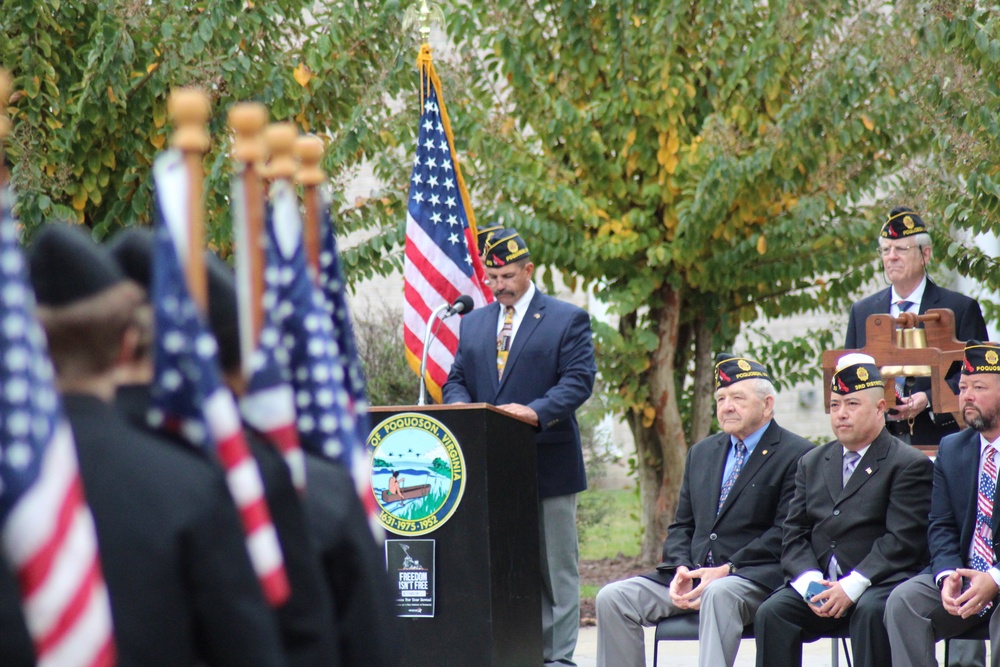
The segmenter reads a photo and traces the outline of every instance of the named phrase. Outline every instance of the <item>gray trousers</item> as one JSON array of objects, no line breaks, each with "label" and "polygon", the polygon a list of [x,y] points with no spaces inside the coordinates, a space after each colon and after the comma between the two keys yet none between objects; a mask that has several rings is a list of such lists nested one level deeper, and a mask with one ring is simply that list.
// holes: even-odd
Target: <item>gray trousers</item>
[{"label": "gray trousers", "polygon": [[[668,587],[642,577],[635,577],[609,584],[599,591],[596,601],[598,635],[597,650],[597,667],[641,667],[645,666],[644,626],[653,626],[661,618],[692,612],[677,608],[670,599]],[[766,587],[738,576],[723,577],[709,584],[702,595],[699,616],[699,667],[732,667],[735,661],[744,626],[752,622],[757,609],[770,592]]]},{"label": "gray trousers", "polygon": [[921,574],[899,585],[891,594],[886,605],[885,621],[892,651],[892,662],[894,666],[933,667],[937,665],[934,651],[936,641],[960,634],[980,624],[989,623],[992,667],[1000,667],[1000,615],[994,614],[986,619],[975,616],[965,620],[946,611],[941,602],[941,594],[935,583],[933,575]]},{"label": "gray trousers", "polygon": [[575,664],[572,660],[576,645],[580,620],[579,569],[578,565],[579,555],[576,521],[576,494],[540,499],[539,510],[542,592],[541,596],[542,610],[543,656],[545,663]]}]

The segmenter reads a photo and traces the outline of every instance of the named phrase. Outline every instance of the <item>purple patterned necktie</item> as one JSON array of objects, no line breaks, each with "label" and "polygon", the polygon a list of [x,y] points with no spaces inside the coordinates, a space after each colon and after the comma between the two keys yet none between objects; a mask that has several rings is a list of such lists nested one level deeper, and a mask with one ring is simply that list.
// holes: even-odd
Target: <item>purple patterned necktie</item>
[{"label": "purple patterned necktie", "polygon": [[498,379],[502,378],[511,345],[513,335],[512,328],[514,313],[514,306],[506,306],[505,313],[505,317],[500,334],[497,339],[497,363]]},{"label": "purple patterned necktie", "polygon": [[735,448],[736,454],[734,466],[732,470],[722,486],[720,496],[717,512],[720,511],[740,472],[744,464],[747,451],[744,442],[740,440],[735,443]]}]

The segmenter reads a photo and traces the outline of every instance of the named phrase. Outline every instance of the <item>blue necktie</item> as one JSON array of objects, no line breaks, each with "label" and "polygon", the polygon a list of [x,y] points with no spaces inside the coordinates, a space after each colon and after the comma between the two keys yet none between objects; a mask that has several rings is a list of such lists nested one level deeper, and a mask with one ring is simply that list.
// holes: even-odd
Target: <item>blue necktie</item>
[{"label": "blue necktie", "polygon": [[735,451],[736,453],[734,467],[725,481],[721,489],[720,497],[717,512],[720,511],[740,472],[744,464],[747,452],[744,442],[740,440],[735,443]]}]

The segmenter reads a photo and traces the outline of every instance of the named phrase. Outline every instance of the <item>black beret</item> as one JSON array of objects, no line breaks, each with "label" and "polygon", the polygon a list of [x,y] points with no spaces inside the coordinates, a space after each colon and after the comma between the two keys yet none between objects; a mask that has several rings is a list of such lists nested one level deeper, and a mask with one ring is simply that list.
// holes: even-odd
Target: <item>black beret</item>
[{"label": "black beret", "polygon": [[232,371],[240,368],[241,356],[237,300],[234,272],[230,266],[213,253],[205,252],[205,265],[207,277],[208,299],[208,317],[210,328],[218,343],[220,365],[224,371]]},{"label": "black beret", "polygon": [[150,270],[155,239],[155,235],[151,229],[140,227],[129,227],[116,234],[108,244],[108,248],[123,273],[129,278],[148,290],[150,286],[151,276]]},{"label": "black beret", "polygon": [[27,253],[32,283],[38,304],[50,306],[65,306],[93,296],[113,287],[125,279],[117,264],[104,247],[98,245],[82,227],[51,223],[43,226],[37,231]]},{"label": "black beret", "polygon": [[837,394],[844,395],[871,388],[884,388],[884,383],[879,369],[875,364],[873,358],[868,355],[857,353],[852,353],[841,357],[838,361],[836,370],[831,382],[831,391]]},{"label": "black beret", "polygon": [[1000,345],[992,342],[982,342],[975,340],[969,340],[965,347],[962,369],[962,374],[967,375],[986,373],[1000,373]]},{"label": "black beret", "polygon": [[891,210],[881,230],[880,237],[894,239],[903,238],[923,233],[928,233],[925,223],[913,209],[906,207],[896,207]]},{"label": "black beret", "polygon": [[483,254],[484,265],[488,268],[498,268],[515,261],[530,257],[526,244],[514,229],[505,228],[492,232],[492,238],[485,243]]},{"label": "black beret", "polygon": [[716,356],[715,377],[715,388],[719,389],[744,380],[755,379],[763,379],[772,383],[772,379],[763,365],[751,359],[736,356],[729,353],[721,353]]}]

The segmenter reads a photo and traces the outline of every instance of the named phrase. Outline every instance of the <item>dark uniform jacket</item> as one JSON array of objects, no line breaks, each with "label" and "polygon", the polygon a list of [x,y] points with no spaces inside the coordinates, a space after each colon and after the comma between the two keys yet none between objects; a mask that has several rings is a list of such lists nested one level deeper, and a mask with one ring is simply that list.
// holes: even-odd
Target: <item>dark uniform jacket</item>
[{"label": "dark uniform jacket", "polygon": [[[280,453],[256,434],[248,432],[247,439],[250,450],[260,469],[267,503],[283,554],[291,591],[288,601],[274,612],[289,667],[334,667],[338,665],[331,628],[333,624],[330,605],[321,588],[322,579],[307,529],[302,503],[292,483],[289,471]],[[149,385],[132,385],[119,388],[116,397],[116,406],[130,423],[144,430],[149,398]],[[221,469],[197,449],[178,439],[162,438],[162,442],[167,443],[191,456],[204,466],[221,474]],[[232,501],[226,486],[226,498]]]},{"label": "dark uniform jacket", "polygon": [[737,566],[738,575],[770,589],[779,588],[783,582],[780,562],[782,527],[794,488],[795,469],[801,456],[814,448],[809,441],[784,429],[772,420],[738,476],[721,510],[717,512],[726,458],[732,446],[730,434],[722,433],[710,436],[691,447],[688,453],[674,522],[670,525],[663,549],[663,562],[654,573],[642,575],[668,586],[677,567],[700,568],[711,548],[715,565],[732,562]]},{"label": "dark uniform jacket", "polygon": [[859,462],[847,485],[843,486],[843,447],[839,441],[833,441],[811,451],[800,459],[795,481],[795,490],[785,522],[781,563],[786,575],[791,581],[807,570],[816,569],[825,574],[834,553],[843,574],[856,570],[876,584],[903,581],[921,571],[928,563],[927,532],[931,495],[932,463],[925,454],[893,437],[883,428]]},{"label": "dark uniform jacket", "polygon": [[341,664],[353,667],[387,667],[397,664],[404,653],[402,624],[395,614],[394,597],[385,567],[385,557],[381,548],[376,544],[350,474],[341,466],[312,453],[306,453],[307,481],[305,503],[309,528],[315,543],[324,578],[324,587],[333,601]]},{"label": "dark uniform jacket", "polygon": [[272,667],[285,665],[277,630],[249,561],[240,524],[221,474],[151,434],[132,427],[109,405],[93,396],[65,395],[62,400],[74,434],[85,495],[94,517],[103,572],[108,586],[120,667],[174,667],[198,664],[233,667]]},{"label": "dark uniform jacket", "polygon": [[36,661],[32,641],[26,626],[21,607],[21,600],[17,582],[7,563],[0,560],[0,663],[6,667],[35,667]]}]

